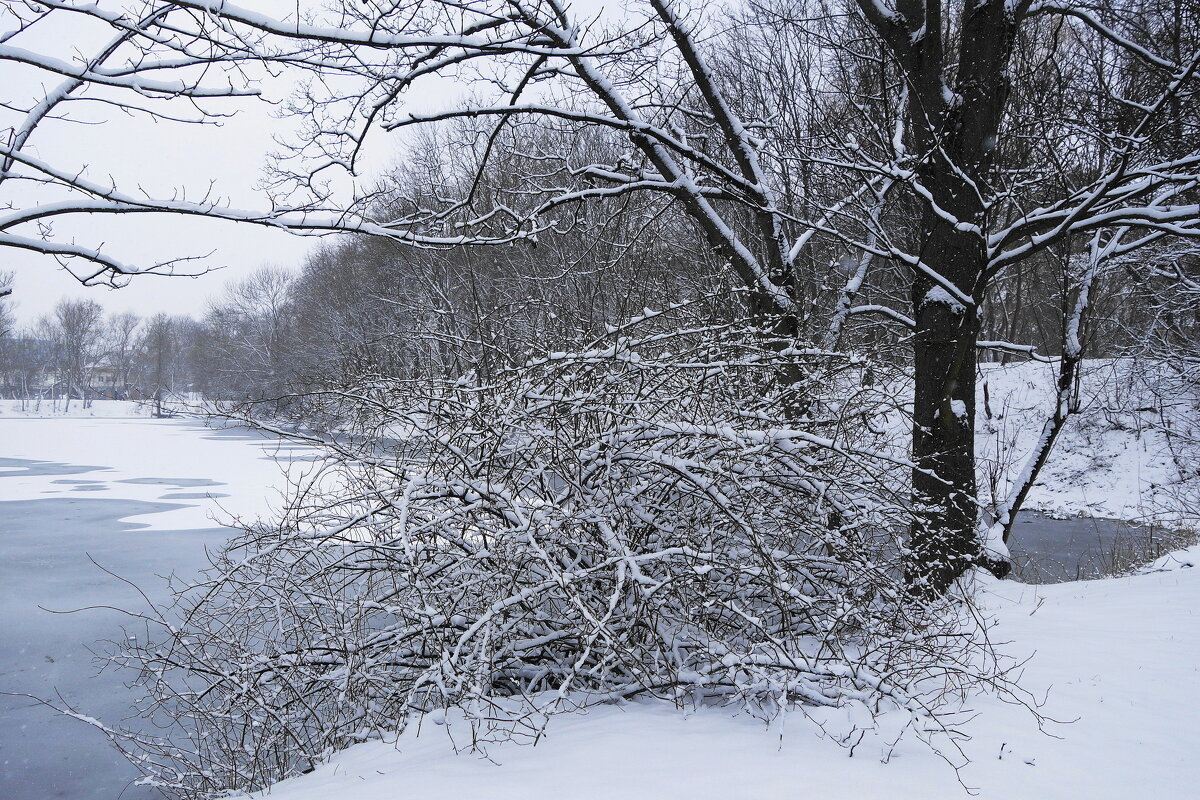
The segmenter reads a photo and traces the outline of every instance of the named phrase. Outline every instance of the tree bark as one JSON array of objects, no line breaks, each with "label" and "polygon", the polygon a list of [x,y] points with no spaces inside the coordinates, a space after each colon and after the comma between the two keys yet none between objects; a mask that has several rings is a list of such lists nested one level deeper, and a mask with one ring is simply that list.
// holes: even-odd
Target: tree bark
[{"label": "tree bark", "polygon": [[989,180],[1009,87],[1006,73],[1018,24],[1029,3],[968,3],[963,6],[955,68],[948,68],[943,50],[951,5],[937,0],[897,0],[894,11],[872,0],[859,0],[859,7],[886,44],[901,69],[907,87],[909,136],[918,161],[916,180],[923,206],[921,246],[911,288],[914,320],[913,515],[906,579],[915,596],[934,597],[942,594],[972,565],[981,564],[1002,575],[1008,565],[985,558],[981,551],[979,508],[976,495],[974,429],[976,385],[976,345],[980,330],[980,305],[987,289],[989,256],[986,241]]},{"label": "tree bark", "polygon": [[[976,345],[980,322],[975,306],[964,303],[943,286],[922,274],[912,284],[912,300],[916,325],[914,341],[914,405],[912,447],[914,467],[912,471],[914,517],[906,579],[916,593],[927,596],[941,595],[978,557],[974,428],[976,389]],[[965,235],[942,220],[931,225],[923,258],[967,298],[983,264],[982,240],[977,236]]]}]

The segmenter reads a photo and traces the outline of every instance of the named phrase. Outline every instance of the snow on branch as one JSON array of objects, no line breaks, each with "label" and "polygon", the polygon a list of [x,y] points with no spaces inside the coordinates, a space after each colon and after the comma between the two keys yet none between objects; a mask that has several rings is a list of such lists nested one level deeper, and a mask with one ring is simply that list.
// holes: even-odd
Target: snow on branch
[{"label": "snow on branch", "polygon": [[[899,582],[904,503],[888,476],[895,465],[854,445],[858,409],[846,407],[818,430],[801,431],[779,413],[778,393],[798,389],[778,382],[779,351],[745,326],[716,328],[681,305],[620,327],[583,354],[554,354],[505,371],[491,382],[370,379],[323,394],[333,416],[352,428],[323,440],[327,457],[299,489],[280,520],[251,526],[216,556],[207,576],[176,594],[178,605],[153,638],[123,642],[112,658],[145,677],[145,713],[174,721],[175,734],[158,741],[132,740],[125,746],[161,782],[186,797],[232,789],[255,789],[311,766],[333,749],[459,708],[474,727],[471,741],[537,737],[553,713],[634,696],[658,697],[677,704],[730,702],[767,716],[787,704],[894,709],[924,732],[944,729],[952,693],[965,684],[1003,682],[982,635],[954,603],[916,603]],[[809,391],[821,391],[857,373],[853,360],[813,355]]]}]

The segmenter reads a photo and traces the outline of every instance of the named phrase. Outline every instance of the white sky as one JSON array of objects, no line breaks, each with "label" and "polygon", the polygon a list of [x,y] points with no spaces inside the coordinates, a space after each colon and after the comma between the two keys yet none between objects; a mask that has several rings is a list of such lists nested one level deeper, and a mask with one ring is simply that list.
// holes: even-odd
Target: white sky
[{"label": "white sky", "polygon": [[[29,323],[50,310],[61,297],[91,297],[113,312],[129,310],[145,316],[159,312],[200,314],[208,297],[219,293],[224,282],[266,264],[299,266],[316,240],[267,229],[171,215],[96,216],[55,223],[54,238],[96,246],[125,262],[143,266],[182,256],[209,256],[205,261],[181,266],[186,272],[211,271],[193,278],[138,276],[125,288],[83,287],[51,258],[8,248],[0,251],[0,270],[15,273],[11,302],[19,323]],[[90,179],[105,182],[111,174],[126,192],[143,187],[150,195],[168,198],[183,190],[193,200],[211,190],[236,208],[265,208],[265,203],[256,189],[265,155],[277,148],[271,136],[285,131],[290,122],[273,118],[269,105],[249,98],[222,101],[216,107],[236,115],[217,126],[168,123],[132,118],[109,107],[80,103],[70,104],[72,114],[93,124],[45,122],[31,140],[39,157],[56,165],[83,168]],[[112,34],[77,25],[57,28],[49,36],[25,37],[13,43],[69,59],[76,53],[90,53]],[[25,104],[58,81],[46,73],[6,63],[0,66],[0,100]],[[0,201],[26,207],[39,196],[33,188],[8,186]],[[287,0],[243,0],[242,5],[283,16],[295,5]],[[288,92],[288,85],[263,86],[266,95],[280,100]],[[0,133],[17,119],[13,113],[0,110]],[[32,228],[25,228],[24,235],[36,235]]]},{"label": "white sky", "polygon": [[[169,215],[101,215],[54,224],[54,238],[94,247],[103,244],[103,252],[142,267],[181,256],[212,256],[181,268],[191,272],[211,270],[196,277],[138,276],[120,290],[82,286],[52,259],[9,248],[0,250],[0,271],[15,272],[14,293],[9,301],[20,324],[32,323],[63,297],[91,297],[111,312],[132,311],[144,316],[160,312],[201,314],[209,297],[219,294],[224,283],[266,264],[299,267],[318,240],[258,227]],[[256,187],[265,155],[279,148],[272,137],[284,135],[293,121],[276,119],[270,106],[252,98],[220,101],[221,112],[238,112],[218,126],[173,124],[132,118],[105,105],[70,103],[71,114],[91,124],[46,121],[34,135],[35,155],[57,166],[85,169],[87,178],[105,182],[111,175],[125,192],[141,187],[154,197],[170,197],[181,191],[193,201],[211,190],[235,208],[256,209],[266,207]],[[13,44],[68,60],[94,53],[112,32],[74,23],[32,37],[24,33]],[[33,69],[0,61],[0,102],[26,106],[60,79]],[[377,134],[364,160],[377,173],[395,158],[400,149],[399,135],[385,141]],[[443,106],[454,91],[431,83],[405,95],[405,102],[426,108]],[[281,18],[294,13],[297,3],[308,4],[316,0],[240,0],[239,5]],[[0,206],[28,207],[39,198],[35,191],[7,182],[0,192]],[[577,0],[572,5],[583,19],[622,13],[621,4],[595,0]],[[292,85],[277,81],[261,87],[265,96],[282,101]],[[0,135],[19,118],[0,107]],[[129,0],[99,0],[102,7],[120,5]],[[13,21],[0,15],[0,32]],[[360,177],[360,186],[374,178],[370,171]],[[23,235],[37,235],[28,226]]]}]

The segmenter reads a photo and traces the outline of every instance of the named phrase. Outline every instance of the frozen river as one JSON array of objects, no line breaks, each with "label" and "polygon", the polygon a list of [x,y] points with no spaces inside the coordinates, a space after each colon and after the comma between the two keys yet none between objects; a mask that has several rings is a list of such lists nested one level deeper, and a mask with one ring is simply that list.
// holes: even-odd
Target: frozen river
[{"label": "frozen river", "polygon": [[1115,573],[1122,573],[1137,565],[1148,563],[1173,550],[1189,545],[1195,537],[1156,528],[1132,524],[1114,520],[1074,517],[1063,519],[1054,519],[1031,512],[1021,512],[1009,544],[1015,567],[1013,578],[1029,583],[1055,583],[1078,580],[1089,580]]},{"label": "frozen river", "polygon": [[[120,721],[130,707],[131,693],[123,686],[124,675],[97,672],[89,649],[100,639],[118,637],[127,618],[109,609],[68,614],[50,613],[99,605],[137,609],[142,601],[134,589],[96,566],[140,584],[153,599],[164,596],[163,583],[157,576],[193,573],[205,563],[205,548],[220,544],[230,533],[219,521],[266,512],[284,478],[274,457],[290,462],[298,453],[243,430],[215,431],[189,420],[113,419],[0,419],[0,678],[0,691],[61,699],[81,712],[105,721]],[[63,718],[28,698],[0,694],[0,799],[41,800],[60,797],[75,800],[140,800],[161,794],[128,784],[139,776],[135,769],[109,747],[103,736],[83,723]]]}]

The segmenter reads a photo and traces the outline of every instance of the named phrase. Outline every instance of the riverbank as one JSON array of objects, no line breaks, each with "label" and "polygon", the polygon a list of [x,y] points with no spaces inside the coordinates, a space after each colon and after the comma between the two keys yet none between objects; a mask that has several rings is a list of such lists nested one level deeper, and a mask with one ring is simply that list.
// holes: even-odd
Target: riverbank
[{"label": "riverbank", "polygon": [[[1200,531],[1200,404],[1194,396],[1160,396],[1149,368],[1126,360],[1090,360],[1085,362],[1079,392],[1080,412],[1069,419],[1039,479],[1027,497],[1024,510],[1061,518],[1095,518]],[[981,366],[987,389],[978,397],[976,443],[981,501],[1007,493],[1009,479],[1020,470],[1040,435],[1044,421],[1053,407],[1056,364],[1028,362],[1012,365],[986,364]]]},{"label": "riverbank", "polygon": [[[899,718],[887,713],[851,752],[831,740],[858,721],[845,710],[794,711],[768,724],[720,709],[680,712],[658,703],[628,703],[555,719],[537,746],[495,745],[483,753],[455,752],[471,741],[465,726],[430,724],[411,729],[395,744],[376,742],[350,747],[310,774],[282,782],[258,797],[268,800],[393,800],[400,797],[442,800],[481,796],[494,800],[589,800],[671,798],[691,800],[793,800],[802,796],[828,800],[962,798],[1012,798],[1117,800],[1134,794],[1159,800],[1194,798],[1200,777],[1195,720],[1200,712],[1200,615],[1200,568],[1200,547],[1165,558],[1147,575],[1040,586],[988,580],[981,588],[984,607],[996,618],[993,636],[1007,654],[1023,663],[1021,680],[1044,719],[1042,730],[1030,710],[987,696],[973,697],[956,746],[943,738],[937,753],[910,736],[893,745]],[[811,722],[824,724],[825,736]]]},{"label": "riverbank", "polygon": [[[1061,731],[1074,743],[1066,748],[1040,733],[1029,712],[977,697],[982,723],[971,722],[964,751],[972,762],[959,773],[914,740],[895,748],[883,727],[867,735],[851,760],[841,747],[817,736],[804,711],[786,715],[771,726],[714,709],[684,715],[658,704],[635,703],[556,720],[539,747],[489,750],[499,767],[468,753],[457,757],[445,726],[427,725],[421,737],[403,739],[400,750],[375,742],[336,756],[330,766],[276,789],[282,800],[371,800],[398,796],[455,797],[473,792],[490,797],[789,797],[905,797],[911,782],[913,796],[958,797],[962,782],[983,787],[983,798],[1017,792],[1046,798],[1083,796],[1085,790],[1060,791],[1055,781],[1080,780],[1098,798],[1108,787],[1151,786],[1147,796],[1172,798],[1181,776],[1200,777],[1179,756],[1182,744],[1193,750],[1198,737],[1172,714],[1199,711],[1189,695],[1180,706],[1172,698],[1200,677],[1194,614],[1200,602],[1193,548],[1168,565],[1171,571],[1123,579],[1033,587],[1011,582],[987,584],[988,604],[998,619],[996,638],[1018,660],[1033,655],[1022,683],[1038,697],[1050,692],[1046,716],[1082,721]],[[119,635],[122,618],[108,611],[62,616],[42,610],[138,603],[128,586],[96,569],[91,558],[148,587],[161,586],[154,576],[203,567],[205,547],[219,546],[229,532],[219,524],[270,513],[291,463],[304,467],[312,452],[241,429],[212,430],[193,419],[150,420],[132,404],[83,410],[76,404],[71,415],[0,417],[5,456],[0,462],[0,633],[7,645],[0,666],[0,690],[62,697],[93,717],[119,722],[131,698],[111,673],[95,678],[87,649],[98,639]],[[1072,422],[1029,504],[1054,513],[1153,518],[1147,504],[1171,499],[1191,486],[1162,455],[1165,425],[1147,423],[1138,428],[1110,410]],[[137,772],[111,752],[101,735],[25,700],[6,698],[0,709],[0,798],[26,800],[57,796],[99,800],[113,798]],[[1007,442],[1002,463],[1015,465],[1040,428],[1050,373],[1043,365],[989,368],[991,418],[979,436]],[[841,711],[820,720],[831,734],[850,721]],[[1014,553],[1034,542],[1019,527]],[[1082,752],[1093,735],[1108,753]],[[1105,717],[1124,704],[1147,711]],[[1148,783],[1136,775],[1139,766],[1157,771]],[[1153,696],[1142,697],[1136,681],[1147,681]],[[1166,715],[1166,728],[1155,727],[1151,714]],[[1047,760],[1060,765],[1043,776]]]}]

